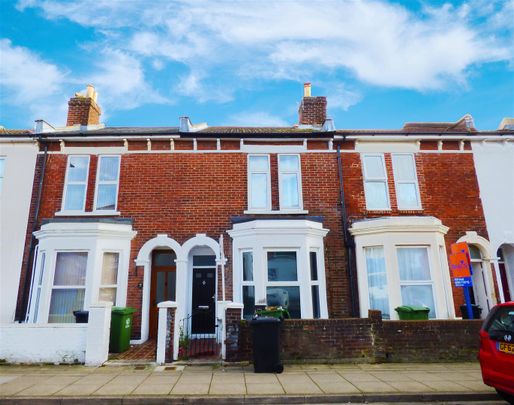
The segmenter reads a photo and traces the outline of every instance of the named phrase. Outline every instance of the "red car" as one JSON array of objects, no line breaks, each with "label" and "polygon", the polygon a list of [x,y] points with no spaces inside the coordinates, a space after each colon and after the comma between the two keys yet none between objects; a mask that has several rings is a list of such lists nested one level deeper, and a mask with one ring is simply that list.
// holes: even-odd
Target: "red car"
[{"label": "red car", "polygon": [[514,404],[514,301],[498,304],[492,309],[484,322],[480,332],[480,346],[479,357],[482,373],[484,383],[495,388],[500,396],[506,400],[511,404]]}]

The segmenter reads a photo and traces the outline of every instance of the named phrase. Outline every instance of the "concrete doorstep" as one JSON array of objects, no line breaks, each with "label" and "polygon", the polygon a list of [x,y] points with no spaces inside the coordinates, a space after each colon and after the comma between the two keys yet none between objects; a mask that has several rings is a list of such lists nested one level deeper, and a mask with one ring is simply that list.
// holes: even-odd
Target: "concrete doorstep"
[{"label": "concrete doorstep", "polygon": [[308,403],[368,403],[391,402],[413,403],[424,402],[441,402],[500,401],[494,390],[483,384],[478,363],[402,364],[323,364],[287,365],[283,374],[255,374],[251,366],[237,367],[171,365],[166,367],[150,365],[113,366],[93,368],[81,366],[24,366],[12,365],[0,366],[0,403],[72,403],[77,404],[91,402],[113,404],[144,404],[229,403],[233,404]]}]

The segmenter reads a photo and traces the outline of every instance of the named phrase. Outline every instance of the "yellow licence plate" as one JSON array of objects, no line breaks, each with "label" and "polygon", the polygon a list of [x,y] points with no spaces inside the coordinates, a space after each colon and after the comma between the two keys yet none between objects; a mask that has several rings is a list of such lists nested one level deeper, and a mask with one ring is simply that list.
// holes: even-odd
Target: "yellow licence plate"
[{"label": "yellow licence plate", "polygon": [[510,343],[500,342],[498,342],[498,350],[505,353],[514,355],[514,344]]}]

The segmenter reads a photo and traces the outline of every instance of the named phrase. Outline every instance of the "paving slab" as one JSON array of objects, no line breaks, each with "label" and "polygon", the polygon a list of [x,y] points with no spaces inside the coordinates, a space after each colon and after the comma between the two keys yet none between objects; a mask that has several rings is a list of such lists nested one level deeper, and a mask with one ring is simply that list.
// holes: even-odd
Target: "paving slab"
[{"label": "paving slab", "polygon": [[244,376],[245,376],[245,380],[247,384],[252,383],[264,383],[271,384],[275,383],[279,384],[279,382],[276,374],[260,373],[245,373]]},{"label": "paving slab", "polygon": [[322,393],[321,389],[319,388],[309,376],[304,373],[300,374],[294,374],[291,373],[287,374],[282,374],[277,376],[284,390],[288,394],[318,394]]},{"label": "paving slab", "polygon": [[336,373],[330,373],[310,372],[309,375],[310,377],[324,393],[329,394],[356,393],[360,392],[355,386]]},{"label": "paving slab", "polygon": [[274,383],[246,383],[247,395],[279,395],[286,394],[281,384],[277,381]]},{"label": "paving slab", "polygon": [[192,383],[185,383],[179,380],[172,389],[171,394],[174,395],[207,395],[209,391],[210,384]]},{"label": "paving slab", "polygon": [[362,393],[375,393],[396,392],[400,392],[396,388],[392,386],[387,383],[380,381],[361,381],[357,382],[352,382],[352,384],[356,386]]}]

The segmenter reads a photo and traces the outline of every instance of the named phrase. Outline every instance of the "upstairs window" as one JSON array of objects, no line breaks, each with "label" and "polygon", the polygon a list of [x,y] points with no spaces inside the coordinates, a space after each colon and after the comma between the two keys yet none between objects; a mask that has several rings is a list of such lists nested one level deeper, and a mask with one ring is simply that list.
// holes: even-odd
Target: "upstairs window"
[{"label": "upstairs window", "polygon": [[366,206],[368,210],[389,210],[390,206],[388,192],[387,179],[385,163],[383,154],[365,154],[362,157]]},{"label": "upstairs window", "polygon": [[248,194],[249,210],[266,211],[271,211],[271,205],[270,168],[269,159],[269,155],[249,155],[248,160]]},{"label": "upstairs window", "polygon": [[84,211],[85,207],[87,186],[89,167],[89,156],[69,156],[68,158],[63,203],[63,211]]},{"label": "upstairs window", "polygon": [[415,160],[413,154],[392,154],[393,171],[394,175],[398,209],[402,210],[417,209],[421,209],[421,204],[420,199],[418,182],[416,172]]},{"label": "upstairs window", "polygon": [[119,156],[100,156],[99,159],[96,187],[95,210],[100,211],[106,210],[107,211],[115,211],[117,208],[117,200],[119,184],[120,158]]},{"label": "upstairs window", "polygon": [[281,210],[298,210],[302,208],[301,176],[300,167],[300,159],[299,155],[278,155],[279,179],[279,185],[280,207]]}]

